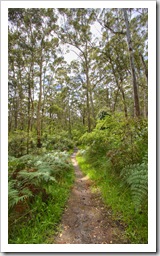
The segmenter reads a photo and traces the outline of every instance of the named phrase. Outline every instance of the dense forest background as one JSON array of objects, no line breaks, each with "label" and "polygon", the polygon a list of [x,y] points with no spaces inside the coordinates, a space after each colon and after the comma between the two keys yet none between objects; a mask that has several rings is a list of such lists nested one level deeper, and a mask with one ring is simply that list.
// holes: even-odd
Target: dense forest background
[{"label": "dense forest background", "polygon": [[[126,187],[128,196],[131,193],[131,208],[127,211],[139,221],[132,221],[128,233],[132,240],[147,243],[147,206],[148,170],[147,166],[148,158],[148,47],[148,10],[144,8],[123,9],[117,8],[107,9],[78,8],[64,9],[40,8],[9,9],[8,18],[8,123],[9,139],[8,143],[9,161],[9,187],[10,239],[12,243],[24,242],[21,235],[15,239],[14,235],[15,219],[24,218],[31,221],[33,209],[40,207],[36,200],[36,208],[31,207],[34,201],[33,194],[41,195],[41,200],[47,204],[49,195],[53,194],[49,185],[45,186],[55,181],[56,191],[61,188],[63,191],[62,180],[67,179],[71,185],[73,176],[69,155],[75,147],[81,148],[79,162],[83,159],[96,168],[96,172],[102,175],[101,178],[106,179],[106,170],[110,170],[111,176],[115,176],[116,183]],[[141,230],[140,234],[135,231],[139,224]],[[57,215],[57,221],[61,218]],[[68,192],[70,185],[67,185]]]}]

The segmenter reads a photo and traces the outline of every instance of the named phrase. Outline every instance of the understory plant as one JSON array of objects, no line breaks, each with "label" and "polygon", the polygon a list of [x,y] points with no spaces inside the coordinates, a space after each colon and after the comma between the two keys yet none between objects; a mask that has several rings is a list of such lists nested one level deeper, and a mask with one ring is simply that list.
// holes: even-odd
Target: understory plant
[{"label": "understory plant", "polygon": [[[103,197],[106,198],[106,203],[118,211],[117,205],[118,205],[124,220],[126,220],[128,227],[129,237],[133,238],[133,241],[141,241],[146,243],[147,239],[148,219],[148,151],[148,124],[146,119],[142,118],[125,117],[120,113],[114,113],[116,114],[106,116],[97,122],[96,128],[92,132],[84,134],[80,139],[83,150],[80,151],[81,157],[85,159],[85,163],[89,164],[89,168],[93,170],[92,174],[95,179],[97,184],[102,184]],[[129,215],[126,219],[126,215],[119,203],[120,200],[123,207],[128,206]],[[139,234],[137,230],[134,234],[134,228],[137,229],[138,225],[141,226],[142,230]],[[128,202],[123,197],[120,199],[120,194],[126,195]],[[132,216],[134,216],[134,222],[137,224],[131,223]],[[136,239],[136,233],[140,237]],[[115,204],[114,206],[113,199],[115,197]],[[113,193],[109,193],[113,190]]]},{"label": "understory plant", "polygon": [[140,209],[146,207],[147,207],[148,203],[148,159],[147,154],[143,157],[142,163],[139,163],[125,167],[121,172],[121,177],[123,178],[124,184],[128,185],[131,191],[133,202],[135,206],[136,211],[142,210]]},{"label": "understory plant", "polygon": [[147,151],[148,147],[148,129],[147,124],[148,126],[147,120],[143,119],[138,119],[129,117],[125,118],[120,112],[115,114],[106,116],[103,120],[98,120],[96,127],[91,133],[85,133],[80,139],[81,144],[88,148],[87,149],[86,153],[88,157],[88,161],[95,162],[102,157],[106,157],[106,161],[110,161],[112,166],[112,170],[119,175],[122,169],[129,165],[134,164],[141,163],[143,158]]},{"label": "understory plant", "polygon": [[133,244],[144,244],[148,243],[148,223],[147,202],[140,205],[136,205],[130,188],[122,179],[122,177],[117,176],[112,170],[111,166],[109,161],[106,166],[106,160],[102,159],[97,161],[96,165],[88,161],[88,156],[87,158],[83,149],[77,157],[78,162],[82,171],[93,180],[94,191],[98,189],[101,193],[102,198],[106,206],[106,210],[110,212],[113,223],[121,224],[123,228],[121,235],[124,235],[124,240],[129,241],[126,243]]},{"label": "understory plant", "polygon": [[[73,181],[73,169],[67,153],[63,152],[58,152],[54,151],[49,153],[45,153],[41,155],[26,155],[22,157],[18,158],[13,157],[9,157],[9,164],[8,162],[9,170],[8,196],[9,218],[9,242],[16,243],[20,240],[23,244],[23,236],[19,229],[20,227],[24,225],[26,221],[34,225],[34,218],[33,212],[37,216],[43,216],[42,220],[45,219],[45,215],[43,212],[43,205],[45,205],[47,211],[51,203],[54,210],[58,206],[57,212],[58,210],[57,217],[52,219],[53,224],[58,221],[61,215],[67,196],[69,192],[69,188]],[[32,231],[31,226],[28,230]],[[59,191],[59,195],[57,196],[58,191]],[[57,191],[55,194],[55,188]],[[41,237],[42,241],[44,239]]]}]

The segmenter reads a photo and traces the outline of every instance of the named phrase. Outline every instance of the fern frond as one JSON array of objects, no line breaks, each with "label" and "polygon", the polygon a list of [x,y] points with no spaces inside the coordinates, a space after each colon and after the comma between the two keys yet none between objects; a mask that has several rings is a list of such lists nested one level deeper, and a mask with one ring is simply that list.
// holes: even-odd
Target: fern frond
[{"label": "fern frond", "polygon": [[148,198],[148,171],[147,156],[145,155],[143,159],[142,163],[131,165],[123,169],[121,173],[121,176],[126,184],[130,186],[130,188],[132,195],[133,201],[136,207],[136,209],[139,209],[144,202],[145,204]]},{"label": "fern frond", "polygon": [[33,195],[29,189],[25,188],[21,190],[20,191],[14,188],[15,184],[15,182],[13,181],[9,181],[8,186],[8,203],[9,209],[13,208],[16,205],[21,201],[22,201],[28,198]]}]

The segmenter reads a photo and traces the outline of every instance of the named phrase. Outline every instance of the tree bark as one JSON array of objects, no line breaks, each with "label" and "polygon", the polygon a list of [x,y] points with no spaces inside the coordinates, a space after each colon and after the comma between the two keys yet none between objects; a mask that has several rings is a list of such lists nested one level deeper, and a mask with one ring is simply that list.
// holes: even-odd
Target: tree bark
[{"label": "tree bark", "polygon": [[[128,114],[126,102],[125,97],[125,95],[122,85],[120,84],[118,79],[116,73],[113,62],[111,58],[111,56],[108,56],[110,63],[112,67],[112,71],[115,79],[115,81],[119,92],[120,91],[122,95],[122,97],[124,108],[124,112],[126,119],[128,115]],[[122,82],[122,78],[120,78],[121,84]],[[118,95],[119,94],[117,94],[116,99]]]},{"label": "tree bark", "polygon": [[89,94],[90,88],[89,73],[88,61],[87,54],[87,46],[88,48],[87,43],[86,41],[86,54],[84,53],[85,62],[85,66],[86,80],[86,90],[87,106],[87,112],[88,128],[88,132],[91,132],[91,120],[90,105]]},{"label": "tree bark", "polygon": [[39,98],[37,110],[37,147],[40,148],[41,148],[42,145],[41,140],[41,107],[42,91],[42,64],[43,60],[42,53],[42,49],[41,51],[40,67],[40,85]]},{"label": "tree bark", "polygon": [[112,111],[114,113],[116,108],[117,100],[119,91],[119,87],[118,89],[115,93],[115,98]]},{"label": "tree bark", "polygon": [[16,79],[14,65],[13,66],[13,74],[14,88],[14,96],[13,100],[14,108],[14,130],[17,130],[18,123],[18,119],[17,121],[18,117],[18,104],[17,89],[17,85],[15,81],[16,81]]},{"label": "tree bark", "polygon": [[140,52],[140,55],[143,66],[146,78],[147,83],[148,85],[148,69],[146,65],[142,54]]},{"label": "tree bark", "polygon": [[91,107],[91,111],[94,122],[94,127],[95,125],[95,117],[96,119],[95,114],[94,105],[93,100],[92,91],[90,88],[90,99]]},{"label": "tree bark", "polygon": [[28,120],[27,135],[27,155],[29,152],[29,137],[30,135],[31,121],[30,111],[31,107],[31,86],[30,73],[29,73],[28,88]]},{"label": "tree bark", "polygon": [[129,51],[130,59],[130,63],[132,74],[133,86],[134,98],[134,102],[135,114],[138,118],[140,115],[140,108],[139,101],[138,88],[136,79],[136,75],[134,63],[134,58],[132,44],[130,32],[129,23],[126,9],[124,8],[123,7],[124,19],[125,19],[126,31],[127,40]]}]

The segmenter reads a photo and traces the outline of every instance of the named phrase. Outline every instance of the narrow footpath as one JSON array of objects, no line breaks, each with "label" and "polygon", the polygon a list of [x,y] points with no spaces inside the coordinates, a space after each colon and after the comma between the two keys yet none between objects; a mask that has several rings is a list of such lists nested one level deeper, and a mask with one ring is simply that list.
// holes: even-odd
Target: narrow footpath
[{"label": "narrow footpath", "polygon": [[112,215],[111,210],[107,209],[104,205],[101,198],[100,192],[95,191],[93,192],[91,188],[93,184],[91,180],[86,176],[83,175],[80,169],[76,160],[76,152],[72,156],[72,162],[74,166],[75,172],[75,183],[70,195],[67,206],[63,214],[59,232],[54,242],[56,244],[110,244],[112,243],[116,244],[120,244],[129,243],[124,238],[124,227],[117,221],[112,221]]}]

